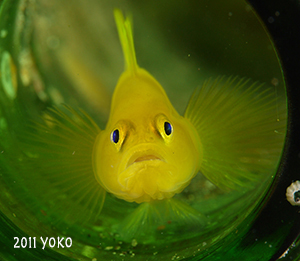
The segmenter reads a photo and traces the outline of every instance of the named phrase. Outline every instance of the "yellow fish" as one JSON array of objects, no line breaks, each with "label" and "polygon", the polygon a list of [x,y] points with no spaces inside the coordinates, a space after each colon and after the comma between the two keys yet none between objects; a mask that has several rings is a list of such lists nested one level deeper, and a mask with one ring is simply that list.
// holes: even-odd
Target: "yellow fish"
[{"label": "yellow fish", "polygon": [[130,20],[124,20],[121,11],[115,10],[115,17],[126,63],[126,69],[119,79],[112,98],[111,111],[109,119],[105,129],[97,137],[94,148],[94,165],[95,175],[100,184],[109,192],[126,201],[139,203],[165,199],[173,197],[175,193],[179,193],[188,185],[199,169],[202,159],[202,146],[198,133],[189,120],[179,115],[172,105],[161,85],[145,70],[139,67],[136,60]]},{"label": "yellow fish", "polygon": [[[86,219],[89,213],[97,218],[101,217],[101,212],[107,191],[121,200],[142,204],[129,216],[122,232],[130,236],[138,233],[141,224],[150,223],[154,220],[178,220],[182,223],[195,222],[203,223],[202,216],[191,207],[173,198],[175,194],[181,193],[190,183],[195,175],[200,172],[216,185],[225,190],[251,186],[256,181],[263,181],[274,173],[283,145],[286,121],[284,113],[279,114],[277,100],[271,89],[263,88],[261,84],[253,83],[248,79],[233,77],[220,77],[214,80],[208,79],[201,88],[196,90],[190,100],[184,115],[179,115],[172,105],[163,88],[151,74],[138,66],[135,53],[131,20],[128,18],[124,19],[120,10],[115,10],[114,15],[125,60],[125,70],[119,79],[113,95],[109,119],[105,129],[101,130],[86,112],[65,106],[65,112],[57,108],[50,109],[43,122],[37,124],[31,134],[35,144],[28,146],[27,153],[33,162],[32,168],[36,170],[37,163],[41,167],[41,178],[47,185],[47,189],[41,185],[37,185],[36,192],[42,191],[46,202],[49,196],[54,203],[47,208],[54,213],[62,208],[64,213],[69,213],[70,219]],[[30,174],[35,181],[38,176]],[[62,201],[58,194],[65,195]]]}]

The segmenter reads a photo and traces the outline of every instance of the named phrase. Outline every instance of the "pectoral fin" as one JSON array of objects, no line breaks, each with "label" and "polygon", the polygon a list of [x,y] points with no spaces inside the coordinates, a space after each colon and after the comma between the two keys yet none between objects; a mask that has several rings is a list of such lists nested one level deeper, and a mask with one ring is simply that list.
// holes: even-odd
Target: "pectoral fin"
[{"label": "pectoral fin", "polygon": [[283,97],[278,97],[276,91],[272,88],[268,88],[261,84],[253,82],[249,79],[234,77],[220,77],[214,80],[209,79],[198,89],[194,93],[189,103],[184,116],[195,126],[203,145],[203,160],[200,170],[207,178],[222,189],[226,190],[250,186],[254,182],[261,182],[275,173],[282,151],[284,143],[286,128],[286,104]]},{"label": "pectoral fin", "polygon": [[23,174],[24,180],[28,187],[38,198],[37,202],[41,204],[44,212],[57,218],[62,219],[67,219],[72,222],[77,221],[81,222],[91,219],[97,219],[101,211],[105,198],[106,192],[95,179],[93,171],[92,158],[93,147],[97,134],[101,131],[92,119],[83,110],[75,110],[67,106],[61,109],[55,108],[50,108],[41,121],[32,123],[30,129],[21,139],[26,156],[26,162],[23,162],[25,171]]}]

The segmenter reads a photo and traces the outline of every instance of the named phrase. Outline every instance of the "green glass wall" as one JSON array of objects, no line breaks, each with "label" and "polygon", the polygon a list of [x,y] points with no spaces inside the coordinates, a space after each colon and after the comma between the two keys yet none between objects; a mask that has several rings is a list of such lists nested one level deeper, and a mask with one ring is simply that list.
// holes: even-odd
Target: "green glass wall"
[{"label": "green glass wall", "polygon": [[[296,164],[294,160],[279,166],[283,149],[289,149],[293,141],[285,143],[286,127],[289,135],[293,135],[293,126],[287,125],[281,130],[282,144],[270,171],[263,180],[241,190],[223,191],[200,174],[194,178],[189,186],[176,197],[194,208],[202,214],[206,221],[205,226],[187,227],[164,224],[155,227],[155,231],[144,237],[121,238],[118,227],[125,217],[129,217],[139,205],[107,195],[100,217],[95,221],[73,222],[73,216],[68,214],[74,203],[63,192],[50,187],[39,178],[43,172],[42,166],[34,168],[30,162],[38,156],[30,154],[30,144],[24,145],[21,138],[30,131],[29,123],[41,119],[49,107],[67,104],[75,108],[83,108],[103,130],[108,118],[111,99],[117,80],[123,70],[123,58],[113,16],[113,9],[117,7],[132,15],[133,19],[136,52],[139,65],[147,70],[161,83],[175,108],[182,114],[195,88],[199,87],[206,79],[220,75],[248,77],[255,81],[264,82],[266,87],[271,89],[277,100],[278,120],[286,123],[288,114],[286,90],[293,87],[284,63],[279,62],[282,49],[277,49],[268,31],[281,33],[284,27],[284,17],[288,9],[276,2],[274,8],[267,8],[268,4],[256,7],[262,12],[260,18],[249,3],[242,1],[162,1],[158,3],[150,1],[42,1],[19,0],[15,1],[2,1],[0,9],[0,54],[1,68],[0,79],[0,188],[1,233],[0,260],[227,260],[269,260],[280,256],[289,248],[282,260],[296,260],[299,256],[298,226],[294,224],[298,206],[291,206],[285,197],[285,190],[297,178],[286,175],[286,171],[293,174],[299,169],[286,169]],[[55,196],[59,196],[65,208],[55,210]],[[79,212],[83,218],[85,208],[77,205],[70,213]],[[53,241],[44,248],[41,238]],[[291,155],[285,152],[282,159],[283,164]],[[279,220],[275,218],[278,210],[284,216]],[[63,247],[58,244],[58,238],[70,239],[62,241]],[[271,15],[265,10],[272,10]]]}]

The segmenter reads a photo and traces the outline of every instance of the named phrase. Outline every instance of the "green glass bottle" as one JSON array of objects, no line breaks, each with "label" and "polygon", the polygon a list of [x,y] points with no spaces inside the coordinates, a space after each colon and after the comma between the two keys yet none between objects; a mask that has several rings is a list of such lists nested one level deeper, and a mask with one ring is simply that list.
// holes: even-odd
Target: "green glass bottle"
[{"label": "green glass bottle", "polygon": [[[299,34],[296,27],[300,9],[292,0],[234,1],[165,1],[158,3],[151,1],[115,1],[4,0],[0,4],[0,260],[250,260],[299,260],[299,194],[298,190],[299,148],[297,88],[299,57],[295,36]],[[112,99],[117,82],[124,69],[124,64],[122,51],[114,16],[115,8],[125,13],[124,30],[132,31],[137,64],[148,71],[162,86],[176,111],[192,124],[200,139],[203,149],[203,159],[199,160],[199,167],[185,185],[180,184],[173,194],[167,188],[171,182],[171,176],[156,183],[150,177],[144,189],[155,183],[165,196],[146,197],[142,200],[132,200],[136,195],[124,196],[125,187],[119,194],[105,183],[106,179],[95,174],[95,143],[100,132],[106,128],[110,116]],[[163,118],[163,126],[159,128],[160,118],[154,122],[150,121],[160,142],[176,136],[176,125]],[[123,124],[112,129],[108,144],[117,144],[122,137]],[[138,157],[136,163],[148,160],[149,166],[159,157],[153,154],[150,159],[144,156]],[[130,136],[124,136],[124,144],[130,144]]]}]

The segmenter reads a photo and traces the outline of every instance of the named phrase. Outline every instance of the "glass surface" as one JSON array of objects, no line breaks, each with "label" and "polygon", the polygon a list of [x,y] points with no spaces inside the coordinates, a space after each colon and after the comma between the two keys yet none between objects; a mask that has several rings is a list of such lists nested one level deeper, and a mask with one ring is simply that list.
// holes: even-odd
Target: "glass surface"
[{"label": "glass surface", "polygon": [[[70,1],[49,0],[31,1],[2,1],[0,12],[0,59],[1,63],[0,102],[0,173],[1,239],[0,256],[2,260],[21,260],[26,256],[32,260],[160,260],[180,260],[186,258],[193,260],[215,260],[234,251],[242,253],[238,242],[244,239],[247,246],[244,236],[260,211],[272,187],[284,145],[287,112],[285,82],[273,43],[250,6],[243,1],[161,1],[158,7],[153,1],[92,1],[76,0]],[[107,193],[102,211],[94,220],[89,220],[89,212],[84,204],[77,204],[62,187],[53,186],[58,181],[66,163],[56,167],[57,175],[52,182],[43,177],[47,167],[53,158],[39,160],[39,155],[32,152],[34,147],[40,146],[36,139],[29,143],[26,137],[32,130],[32,125],[48,116],[47,108],[64,104],[76,109],[82,108],[103,131],[109,118],[111,100],[115,86],[124,68],[123,56],[113,15],[114,7],[132,15],[134,27],[134,39],[138,64],[152,74],[162,85],[175,109],[183,115],[194,90],[202,85],[205,80],[223,75],[244,77],[266,84],[256,94],[268,91],[275,97],[276,105],[272,114],[279,127],[270,135],[278,134],[278,146],[272,147],[266,142],[265,151],[253,152],[262,154],[262,159],[271,163],[261,179],[241,188],[225,190],[207,179],[200,171],[187,187],[174,198],[201,213],[200,222],[194,227],[164,220],[160,225],[156,221],[147,223],[143,233],[123,236],[121,226],[138,213],[139,204],[125,201]],[[276,241],[252,245],[253,251],[260,248],[260,260],[269,260],[281,243],[279,235]],[[72,247],[56,247],[44,247],[40,238],[72,238]],[[16,242],[15,237],[27,239],[27,246],[13,249]],[[36,247],[29,248],[29,237],[36,238]],[[249,257],[240,254],[240,260],[254,260]],[[242,162],[231,168],[244,168]],[[289,231],[279,229],[278,234],[283,235]],[[77,212],[80,222],[74,219]],[[84,196],[85,189],[77,197]],[[277,151],[269,151],[270,146]],[[273,17],[281,15],[279,11]]]}]

